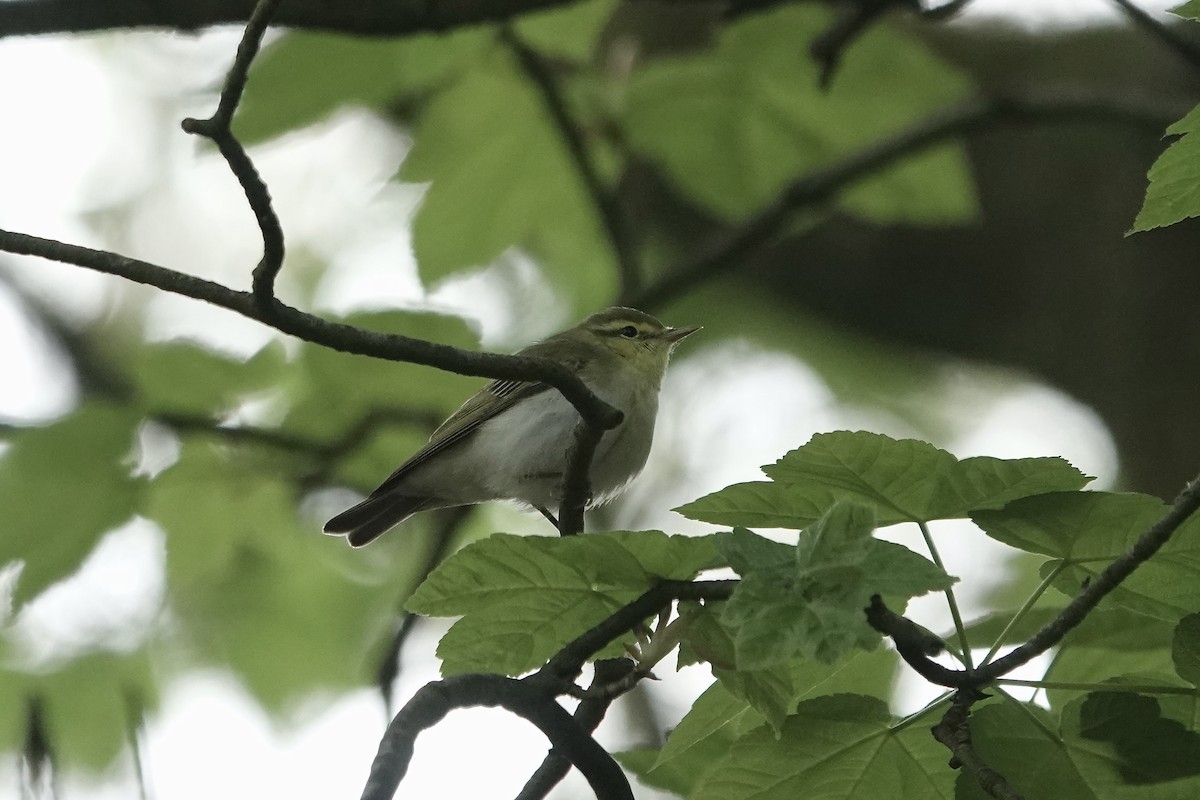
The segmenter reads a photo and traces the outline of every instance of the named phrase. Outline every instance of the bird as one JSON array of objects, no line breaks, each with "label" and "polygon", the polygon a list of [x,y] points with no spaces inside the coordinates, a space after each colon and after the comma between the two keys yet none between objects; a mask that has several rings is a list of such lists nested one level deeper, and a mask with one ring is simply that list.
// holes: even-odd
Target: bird
[{"label": "bird", "polygon": [[[580,415],[558,391],[545,383],[499,379],[491,382],[471,397],[433,432],[429,441],[359,503],[330,519],[323,528],[326,534],[345,536],[352,547],[363,547],[419,511],[477,504],[493,500],[512,500],[540,511],[553,522],[552,508],[559,507],[564,467]],[[668,327],[649,314],[632,308],[612,307],[590,315],[579,324],[520,350],[516,355],[543,358],[567,366],[598,397],[624,413],[622,423],[604,433],[595,450],[589,473],[592,507],[620,494],[644,467],[651,449],[661,383],[672,351],[679,342],[701,327]]]}]

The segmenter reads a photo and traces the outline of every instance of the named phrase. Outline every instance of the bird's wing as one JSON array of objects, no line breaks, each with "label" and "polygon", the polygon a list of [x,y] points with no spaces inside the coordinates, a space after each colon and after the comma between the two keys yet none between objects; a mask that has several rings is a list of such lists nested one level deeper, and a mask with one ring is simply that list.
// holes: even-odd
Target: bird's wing
[{"label": "bird's wing", "polygon": [[[408,472],[454,444],[465,439],[486,422],[523,400],[551,389],[549,384],[511,380],[495,380],[473,395],[435,430],[427,444],[406,461],[371,493],[372,497],[388,492],[398,484]],[[544,341],[520,350],[516,355],[531,356],[541,356]],[[574,357],[563,358],[556,358],[577,371],[583,359]]]}]

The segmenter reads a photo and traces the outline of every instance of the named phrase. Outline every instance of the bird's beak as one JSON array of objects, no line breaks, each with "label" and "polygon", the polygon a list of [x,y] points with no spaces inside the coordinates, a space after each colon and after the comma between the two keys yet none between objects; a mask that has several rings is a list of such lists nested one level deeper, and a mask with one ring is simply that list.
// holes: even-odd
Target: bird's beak
[{"label": "bird's beak", "polygon": [[688,327],[678,328],[668,327],[662,334],[662,338],[674,345],[686,337],[700,330],[702,326],[697,325]]}]

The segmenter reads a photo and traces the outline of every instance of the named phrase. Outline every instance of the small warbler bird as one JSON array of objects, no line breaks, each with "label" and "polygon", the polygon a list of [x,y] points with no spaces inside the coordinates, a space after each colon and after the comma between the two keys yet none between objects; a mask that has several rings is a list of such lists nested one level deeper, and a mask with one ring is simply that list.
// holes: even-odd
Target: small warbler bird
[{"label": "small warbler bird", "polygon": [[[359,548],[419,511],[475,504],[496,499],[515,500],[536,508],[553,520],[549,509],[558,507],[565,462],[580,415],[558,391],[543,383],[496,380],[477,392],[433,433],[428,443],[394,472],[363,501],[330,520],[323,529],[327,534],[346,535],[350,544]],[[581,324],[520,350],[518,355],[544,358],[567,366],[599,397],[625,414],[620,426],[605,432],[595,451],[589,474],[593,506],[618,495],[644,467],[651,447],[661,382],[674,346],[700,327],[673,328],[636,309],[614,307],[589,316]]]}]

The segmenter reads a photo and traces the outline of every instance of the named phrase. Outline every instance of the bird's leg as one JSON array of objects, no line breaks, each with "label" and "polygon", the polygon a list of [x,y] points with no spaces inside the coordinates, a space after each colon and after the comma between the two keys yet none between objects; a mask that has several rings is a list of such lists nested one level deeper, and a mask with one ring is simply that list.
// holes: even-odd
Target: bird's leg
[{"label": "bird's leg", "polygon": [[533,506],[557,529],[560,527],[557,518],[546,507],[540,506]]}]

